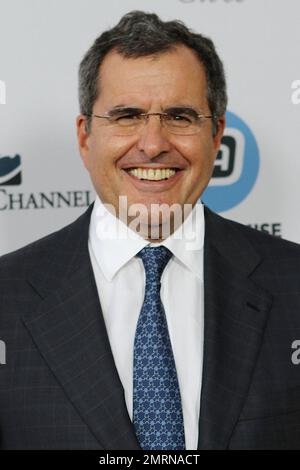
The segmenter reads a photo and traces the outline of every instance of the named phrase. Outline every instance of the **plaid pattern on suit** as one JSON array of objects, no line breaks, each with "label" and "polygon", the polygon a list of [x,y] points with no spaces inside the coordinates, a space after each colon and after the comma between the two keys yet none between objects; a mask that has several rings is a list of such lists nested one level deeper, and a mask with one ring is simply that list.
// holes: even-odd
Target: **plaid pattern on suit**
[{"label": "plaid pattern on suit", "polygon": [[[0,257],[0,338],[6,343],[6,364],[0,365],[0,449],[140,449],[126,407],[123,390],[114,362],[102,314],[88,251],[88,231],[92,205],[82,216],[70,225],[13,253]],[[275,238],[223,218],[205,208],[206,225],[204,278],[205,284],[205,319],[204,356],[198,449],[300,449],[300,366],[292,363],[292,342],[300,338],[300,246]]]}]

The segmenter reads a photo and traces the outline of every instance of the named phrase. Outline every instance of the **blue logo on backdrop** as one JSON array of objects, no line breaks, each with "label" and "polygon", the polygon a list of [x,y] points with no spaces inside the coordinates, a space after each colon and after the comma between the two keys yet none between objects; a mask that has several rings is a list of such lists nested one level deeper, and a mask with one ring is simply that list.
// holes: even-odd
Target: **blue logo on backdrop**
[{"label": "blue logo on backdrop", "polygon": [[212,178],[208,187],[203,194],[202,201],[209,207],[217,212],[221,212],[229,210],[236,206],[244,200],[252,190],[258,175],[259,169],[259,150],[254,135],[244,121],[232,112],[226,112],[226,118],[227,122],[225,132],[222,140],[221,147],[216,159]]},{"label": "blue logo on backdrop", "polygon": [[17,154],[13,157],[8,156],[0,157],[0,186],[9,185],[21,185],[21,156]]}]

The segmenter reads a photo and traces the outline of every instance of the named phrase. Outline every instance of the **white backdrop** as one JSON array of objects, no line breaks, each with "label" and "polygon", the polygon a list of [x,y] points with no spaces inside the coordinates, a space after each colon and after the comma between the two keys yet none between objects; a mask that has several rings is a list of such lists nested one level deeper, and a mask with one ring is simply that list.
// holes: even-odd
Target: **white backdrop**
[{"label": "white backdrop", "polygon": [[[253,148],[249,149],[247,159],[255,157],[259,164],[256,179],[241,200],[237,200],[230,209],[220,211],[223,216],[262,228],[300,243],[300,186],[298,182],[300,173],[299,132],[300,116],[299,91],[291,89],[293,82],[300,79],[300,0],[84,0],[0,0],[0,243],[0,254],[7,253],[67,224],[83,212],[93,197],[92,186],[80,159],[76,141],[75,118],[78,113],[77,86],[77,69],[82,56],[94,40],[103,30],[116,24],[123,14],[133,9],[156,12],[164,19],[180,19],[195,30],[212,38],[224,63],[228,82],[229,110],[247,125],[257,144],[258,154],[253,156]],[[206,203],[217,209],[211,197]]]}]

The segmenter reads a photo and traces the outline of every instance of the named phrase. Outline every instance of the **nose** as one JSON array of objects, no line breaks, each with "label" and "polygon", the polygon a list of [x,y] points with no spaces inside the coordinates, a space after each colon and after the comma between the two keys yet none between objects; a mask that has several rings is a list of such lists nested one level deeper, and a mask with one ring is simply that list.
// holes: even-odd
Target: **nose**
[{"label": "nose", "polygon": [[163,153],[169,152],[171,148],[171,144],[168,138],[168,134],[166,130],[160,121],[160,117],[155,115],[153,116],[149,116],[139,133],[137,146],[139,151],[143,152],[147,156],[152,159],[159,155]]}]

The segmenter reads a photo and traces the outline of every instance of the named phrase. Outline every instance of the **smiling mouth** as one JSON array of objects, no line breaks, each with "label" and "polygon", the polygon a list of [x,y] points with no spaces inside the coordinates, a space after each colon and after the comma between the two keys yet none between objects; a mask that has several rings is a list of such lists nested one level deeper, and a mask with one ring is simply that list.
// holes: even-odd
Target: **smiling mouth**
[{"label": "smiling mouth", "polygon": [[161,168],[157,169],[151,168],[140,168],[136,167],[132,168],[124,169],[126,172],[140,180],[156,181],[160,181],[167,180],[173,177],[177,172],[181,171],[183,171],[178,168]]}]

